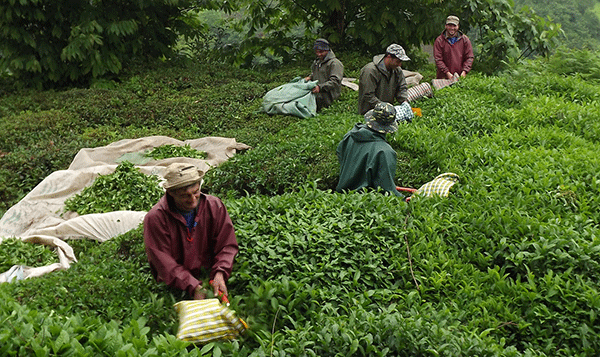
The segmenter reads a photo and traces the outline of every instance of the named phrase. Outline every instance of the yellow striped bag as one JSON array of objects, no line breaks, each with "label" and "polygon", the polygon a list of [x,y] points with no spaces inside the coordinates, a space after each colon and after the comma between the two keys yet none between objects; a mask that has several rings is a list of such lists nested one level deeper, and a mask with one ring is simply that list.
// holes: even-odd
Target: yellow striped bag
[{"label": "yellow striped bag", "polygon": [[234,311],[221,304],[217,298],[200,300],[192,300],[180,301],[174,305],[176,311],[179,317],[179,327],[177,335],[178,339],[194,343],[201,343],[201,344],[220,339],[234,339],[240,336],[248,327],[244,321],[236,316]]},{"label": "yellow striped bag", "polygon": [[459,181],[459,176],[454,173],[444,173],[439,175],[433,180],[425,184],[418,189],[415,193],[415,195],[422,195],[430,197],[436,195],[447,197],[449,193],[452,186]]}]

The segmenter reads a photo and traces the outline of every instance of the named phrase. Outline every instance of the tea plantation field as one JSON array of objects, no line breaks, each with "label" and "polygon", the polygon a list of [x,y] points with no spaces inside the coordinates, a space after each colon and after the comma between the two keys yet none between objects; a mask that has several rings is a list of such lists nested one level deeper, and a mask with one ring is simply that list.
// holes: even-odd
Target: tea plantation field
[{"label": "tea plantation field", "polygon": [[[566,51],[547,59],[515,65],[497,76],[470,75],[452,87],[437,91],[434,97],[411,103],[424,113],[388,139],[398,153],[397,185],[416,188],[447,171],[460,176],[449,197],[414,197],[409,203],[380,193],[335,194],[338,166],[335,151],[339,139],[362,117],[356,114],[357,93],[345,87],[341,100],[312,119],[272,116],[259,112],[262,95],[272,88],[306,72],[308,66],[291,66],[267,72],[236,70],[217,65],[207,67],[166,64],[131,70],[131,76],[111,88],[2,92],[0,98],[0,195],[4,212],[51,172],[65,168],[80,148],[100,146],[124,138],[158,135],[187,139],[210,135],[232,137],[253,147],[208,173],[204,191],[222,197],[234,222],[240,249],[229,284],[231,307],[251,326],[239,340],[195,346],[176,340],[177,318],[172,304],[187,297],[154,282],[145,259],[141,227],[104,243],[82,240],[70,242],[79,260],[70,269],[15,283],[0,285],[0,355],[18,356],[597,356],[600,349],[600,234],[600,54],[592,52]],[[19,256],[25,263],[52,261],[54,255],[15,242],[0,244],[0,261]],[[345,62],[346,76],[355,77],[367,58],[338,55]],[[425,80],[431,79],[433,69],[424,67]]]}]

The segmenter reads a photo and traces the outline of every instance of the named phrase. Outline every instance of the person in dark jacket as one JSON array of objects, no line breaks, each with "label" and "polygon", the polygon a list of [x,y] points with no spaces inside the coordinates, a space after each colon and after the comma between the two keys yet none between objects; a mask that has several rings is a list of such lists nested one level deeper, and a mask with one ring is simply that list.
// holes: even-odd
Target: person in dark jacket
[{"label": "person in dark jacket", "polygon": [[312,91],[316,95],[317,111],[329,106],[340,97],[344,66],[331,49],[328,41],[321,38],[315,41],[314,46],[316,57],[311,67],[311,75],[305,78],[308,81],[318,81],[317,86],[314,87]]},{"label": "person in dark jacket", "polygon": [[386,48],[386,53],[374,56],[372,61],[366,65],[361,69],[359,79],[358,110],[359,114],[363,115],[369,110],[374,108],[377,103],[384,102],[393,104],[395,100],[400,104],[408,100],[407,85],[405,77],[401,67],[403,61],[410,61],[403,48],[399,45],[395,44],[391,44]]},{"label": "person in dark jacket", "polygon": [[143,225],[145,249],[152,273],[157,280],[179,290],[187,291],[193,299],[204,299],[207,294],[200,279],[204,271],[208,271],[211,283],[215,296],[228,295],[226,282],[231,274],[233,262],[238,250],[238,246],[232,222],[222,201],[216,197],[202,193],[200,189],[204,173],[191,164],[181,163],[173,163],[167,167],[165,175],[165,194],[155,206],[146,214]]},{"label": "person in dark jacket", "polygon": [[386,133],[394,133],[398,128],[396,121],[396,112],[393,104],[382,102],[375,105],[374,109],[369,110],[365,115],[366,123],[357,123],[343,138],[338,145],[336,151],[340,165],[340,176],[336,191],[341,192],[349,190],[359,190],[367,188],[376,189],[380,188],[396,196],[405,197],[396,188],[394,181],[396,166],[397,154],[386,140]]},{"label": "person in dark jacket", "polygon": [[464,78],[470,72],[473,62],[474,57],[473,52],[472,45],[468,37],[459,30],[459,18],[450,14],[446,20],[445,30],[437,37],[434,43],[434,58],[436,66],[436,75],[438,79],[452,79],[457,75]]}]

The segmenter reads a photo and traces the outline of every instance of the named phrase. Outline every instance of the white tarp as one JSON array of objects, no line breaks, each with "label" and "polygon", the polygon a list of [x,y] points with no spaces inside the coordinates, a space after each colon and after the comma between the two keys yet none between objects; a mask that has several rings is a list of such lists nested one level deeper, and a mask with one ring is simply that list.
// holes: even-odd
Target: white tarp
[{"label": "white tarp", "polygon": [[[184,162],[194,164],[201,170],[206,171],[221,164],[231,157],[239,150],[249,149],[250,147],[231,138],[207,137],[183,141],[163,136],[154,136],[136,139],[125,139],[103,147],[82,149],[77,154],[68,169],[54,172],[47,177],[20,201],[6,212],[0,220],[0,243],[4,238],[15,237],[27,242],[49,245],[55,247],[60,261],[45,267],[15,267],[0,275],[0,282],[10,281],[13,277],[24,278],[42,275],[49,272],[61,269],[67,269],[76,259],[72,249],[64,240],[69,239],[94,239],[102,242],[136,228],[142,222],[146,212],[123,211],[79,216],[74,212],[63,213],[65,199],[78,193],[91,184],[98,175],[106,175],[112,173],[121,161],[130,161],[144,173],[157,175],[162,178],[166,167],[173,162]],[[172,158],[160,160],[153,160],[142,155],[147,151],[163,145],[188,146],[207,153],[206,160],[188,158]]]}]

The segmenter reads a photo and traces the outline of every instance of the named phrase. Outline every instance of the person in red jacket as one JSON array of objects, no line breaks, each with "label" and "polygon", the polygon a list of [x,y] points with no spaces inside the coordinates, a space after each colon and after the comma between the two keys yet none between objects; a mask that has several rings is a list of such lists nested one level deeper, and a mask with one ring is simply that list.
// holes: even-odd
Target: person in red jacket
[{"label": "person in red jacket", "polygon": [[471,70],[474,56],[471,42],[468,37],[459,30],[459,18],[450,14],[446,20],[445,30],[437,37],[434,43],[434,58],[437,70],[437,79],[452,79],[456,74],[462,77],[466,77],[467,73]]},{"label": "person in red jacket", "polygon": [[224,205],[219,198],[204,194],[200,190],[204,173],[191,164],[175,163],[168,166],[164,176],[166,193],[146,215],[143,224],[145,249],[152,273],[156,280],[174,288],[188,292],[193,299],[204,299],[208,292],[203,288],[201,278],[203,271],[208,271],[215,296],[223,295],[227,297],[228,293],[226,283],[231,274],[233,262],[238,250],[238,246],[232,222]]}]

